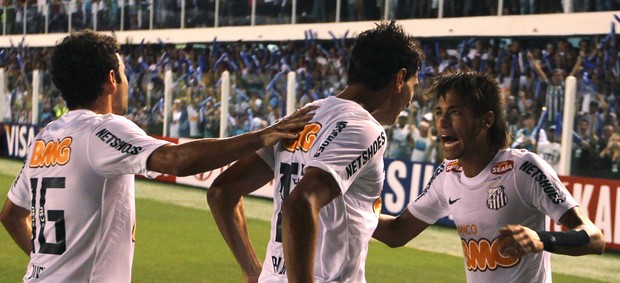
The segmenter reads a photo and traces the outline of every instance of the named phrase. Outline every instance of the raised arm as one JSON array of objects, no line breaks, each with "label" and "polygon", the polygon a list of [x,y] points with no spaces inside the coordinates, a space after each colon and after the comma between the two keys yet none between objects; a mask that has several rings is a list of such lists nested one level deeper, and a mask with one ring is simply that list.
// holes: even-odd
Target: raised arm
[{"label": "raised arm", "polygon": [[429,226],[429,225],[411,214],[407,208],[397,217],[381,214],[379,218],[379,223],[372,237],[378,240],[393,248],[403,246],[418,235]]},{"label": "raised arm", "polygon": [[246,195],[255,190],[261,187],[269,181],[273,179],[273,172],[267,164],[256,154],[252,154],[249,156],[245,157],[238,161],[225,171],[214,181],[212,186],[207,190],[207,201],[219,230],[229,247],[242,270],[245,277],[245,282],[257,282],[262,267],[261,262],[257,256],[249,237],[242,196]]},{"label": "raised arm", "polygon": [[535,71],[540,77],[543,81],[548,81],[548,77],[547,76],[540,65],[534,58],[533,54],[529,51],[527,52],[527,57],[529,61],[532,65]]},{"label": "raised arm", "polygon": [[576,256],[590,254],[602,254],[605,247],[604,237],[600,229],[593,224],[590,219],[584,216],[579,207],[574,207],[566,212],[560,219],[560,223],[570,230],[560,232],[534,231],[525,226],[517,225],[508,225],[500,230],[500,234],[508,239],[500,250],[507,255],[520,257],[530,253],[541,252],[544,250],[555,253]]},{"label": "raised arm", "polygon": [[313,282],[315,247],[318,226],[319,210],[341,194],[339,187],[332,175],[321,169],[310,167],[305,170],[304,176],[296,187],[286,199],[283,203],[282,214],[283,218],[282,227],[283,242],[284,255],[286,259],[287,274],[289,282]]},{"label": "raised arm", "polygon": [[272,145],[282,139],[294,139],[298,137],[298,131],[312,118],[313,114],[307,114],[317,108],[313,106],[303,108],[284,118],[279,122],[269,127],[259,130],[229,138],[217,139],[202,139],[178,145],[168,145],[158,148],[151,154],[147,163],[148,170],[180,176],[186,176],[208,171],[224,166],[263,147]]}]

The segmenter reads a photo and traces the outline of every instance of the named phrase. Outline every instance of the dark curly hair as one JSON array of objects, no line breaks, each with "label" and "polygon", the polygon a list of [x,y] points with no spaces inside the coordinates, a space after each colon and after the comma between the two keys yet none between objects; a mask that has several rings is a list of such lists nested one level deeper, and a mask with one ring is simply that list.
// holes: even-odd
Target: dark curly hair
[{"label": "dark curly hair", "polygon": [[394,21],[389,22],[381,22],[373,29],[365,31],[358,35],[357,39],[352,51],[348,69],[348,84],[353,84],[360,83],[373,90],[378,90],[386,86],[396,73],[403,67],[407,70],[405,81],[418,73],[423,55],[422,51],[416,43],[404,32],[403,28]]},{"label": "dark curly hair", "polygon": [[438,76],[427,90],[425,94],[425,99],[430,100],[436,105],[440,98],[445,98],[449,92],[464,98],[465,106],[471,108],[476,119],[490,111],[494,113],[495,120],[489,129],[489,143],[498,150],[508,147],[509,137],[509,133],[502,109],[504,102],[501,96],[500,88],[496,80],[488,75],[469,70],[455,70]]},{"label": "dark curly hair", "polygon": [[80,32],[74,33],[64,38],[61,43],[54,48],[51,59],[51,73],[53,82],[60,91],[63,98],[67,103],[68,109],[74,109],[80,107],[87,107],[99,97],[102,93],[102,86],[106,80],[111,69],[115,72],[117,81],[121,80],[119,69],[119,63],[116,55],[120,50],[120,46],[115,38],[110,36],[94,32],[90,30],[85,30]]}]

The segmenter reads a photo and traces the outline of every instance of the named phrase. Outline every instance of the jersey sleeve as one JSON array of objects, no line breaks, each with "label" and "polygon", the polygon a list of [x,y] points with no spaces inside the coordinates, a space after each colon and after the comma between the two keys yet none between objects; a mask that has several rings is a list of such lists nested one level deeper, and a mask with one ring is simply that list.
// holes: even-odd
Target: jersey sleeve
[{"label": "jersey sleeve", "polygon": [[147,170],[146,166],[148,158],[153,151],[163,145],[169,144],[169,142],[161,140],[148,136],[144,131],[131,121],[123,117],[110,116],[105,118],[102,122],[95,125],[90,135],[87,149],[89,161],[97,172],[103,176],[111,176],[125,174],[139,174],[154,178],[155,174]]},{"label": "jersey sleeve", "polygon": [[[321,169],[331,174],[339,186],[342,193],[345,193],[351,185],[361,175],[371,178],[375,176],[383,181],[383,169],[382,162],[387,140],[386,135],[382,127],[371,121],[359,119],[347,121],[346,124],[338,134],[334,136],[334,128],[341,126],[343,122],[336,122],[326,127],[327,131],[320,135],[317,140],[320,143],[313,154],[313,158],[307,163],[305,168],[314,167]],[[365,175],[368,171],[372,174]]]},{"label": "jersey sleeve", "polygon": [[271,169],[271,170],[275,170],[274,165],[275,167],[275,148],[279,143],[275,146],[265,147],[258,150],[256,152]]},{"label": "jersey sleeve", "polygon": [[422,192],[418,197],[410,202],[407,206],[407,208],[413,216],[429,224],[433,224],[439,219],[449,215],[449,210],[445,196],[443,186],[446,175],[444,172],[445,166],[445,161],[435,170],[431,178]]},{"label": "jersey sleeve", "polygon": [[515,175],[516,189],[517,187],[524,202],[536,208],[540,211],[549,216],[559,223],[559,219],[563,216],[565,212],[574,207],[578,206],[578,204],[560,180],[556,173],[548,163],[539,156],[530,152],[526,152],[522,157],[516,167],[518,171]]},{"label": "jersey sleeve", "polygon": [[[8,193],[8,198],[15,204],[26,209],[30,209],[31,205],[30,202],[31,198],[30,193],[30,186],[28,183],[28,177],[24,175],[26,171],[23,167],[19,174],[14,181]],[[26,162],[28,159],[26,156]]]}]

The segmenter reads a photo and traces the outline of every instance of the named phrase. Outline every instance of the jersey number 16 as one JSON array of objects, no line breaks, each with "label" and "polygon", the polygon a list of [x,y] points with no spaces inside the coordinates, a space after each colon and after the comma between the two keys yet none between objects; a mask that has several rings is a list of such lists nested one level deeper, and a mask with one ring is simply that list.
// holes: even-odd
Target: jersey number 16
[{"label": "jersey number 16", "polygon": [[[39,178],[30,178],[32,196],[31,203],[31,211],[32,241],[33,253],[55,254],[58,255],[65,253],[66,248],[64,214],[64,210],[49,210],[45,211],[46,195],[48,189],[65,189],[65,177],[45,177],[41,179],[40,188],[36,189],[39,185]],[[53,221],[55,231],[56,243],[52,243],[46,242],[44,232],[47,221]],[[35,252],[36,240],[39,244],[39,249]],[[40,194],[38,206],[36,201],[38,192]],[[38,219],[41,227],[36,227],[37,219]]]}]

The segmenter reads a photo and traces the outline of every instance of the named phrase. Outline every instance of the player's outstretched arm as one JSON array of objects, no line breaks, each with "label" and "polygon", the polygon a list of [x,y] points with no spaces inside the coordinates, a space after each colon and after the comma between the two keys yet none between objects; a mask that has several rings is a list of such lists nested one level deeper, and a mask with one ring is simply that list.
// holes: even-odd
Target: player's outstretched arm
[{"label": "player's outstretched arm", "polygon": [[0,219],[5,228],[19,247],[29,256],[32,250],[32,246],[31,237],[32,233],[31,224],[31,211],[15,204],[9,199],[7,199],[0,215]]},{"label": "player's outstretched arm", "polygon": [[314,268],[313,264],[315,253],[315,246],[317,234],[319,214],[319,210],[324,206],[340,195],[341,192],[339,187],[332,175],[324,170],[313,167],[308,167],[305,171],[304,176],[292,192],[286,198],[283,203],[282,212],[282,231],[284,255],[286,262],[287,275],[289,282],[301,282],[313,283]]},{"label": "player's outstretched arm", "polygon": [[222,235],[240,266],[245,277],[245,282],[257,282],[262,267],[261,262],[257,256],[249,237],[243,203],[243,196],[261,187],[268,182],[273,179],[273,172],[269,166],[256,154],[252,154],[239,160],[215,179],[212,185],[207,191],[207,201],[216,223]]},{"label": "player's outstretched arm", "polygon": [[263,147],[272,145],[282,139],[294,139],[298,137],[298,133],[313,116],[310,112],[317,108],[314,106],[308,106],[298,110],[275,124],[266,128],[229,138],[217,139],[201,139],[178,145],[166,145],[157,149],[151,154],[147,163],[147,170],[179,176],[186,176],[208,171],[224,166]]},{"label": "player's outstretched arm", "polygon": [[403,246],[418,235],[430,225],[412,215],[407,208],[397,217],[381,214],[379,218],[379,222],[377,227],[373,234],[373,238],[378,240],[393,248]]},{"label": "player's outstretched arm", "polygon": [[605,243],[604,237],[600,229],[593,224],[581,211],[579,207],[574,207],[566,212],[560,219],[560,223],[570,229],[562,232],[534,231],[527,227],[519,225],[508,225],[499,230],[503,240],[500,250],[503,254],[518,257],[531,253],[540,252],[544,250],[555,253],[576,256],[590,254],[600,254],[604,253]]}]

